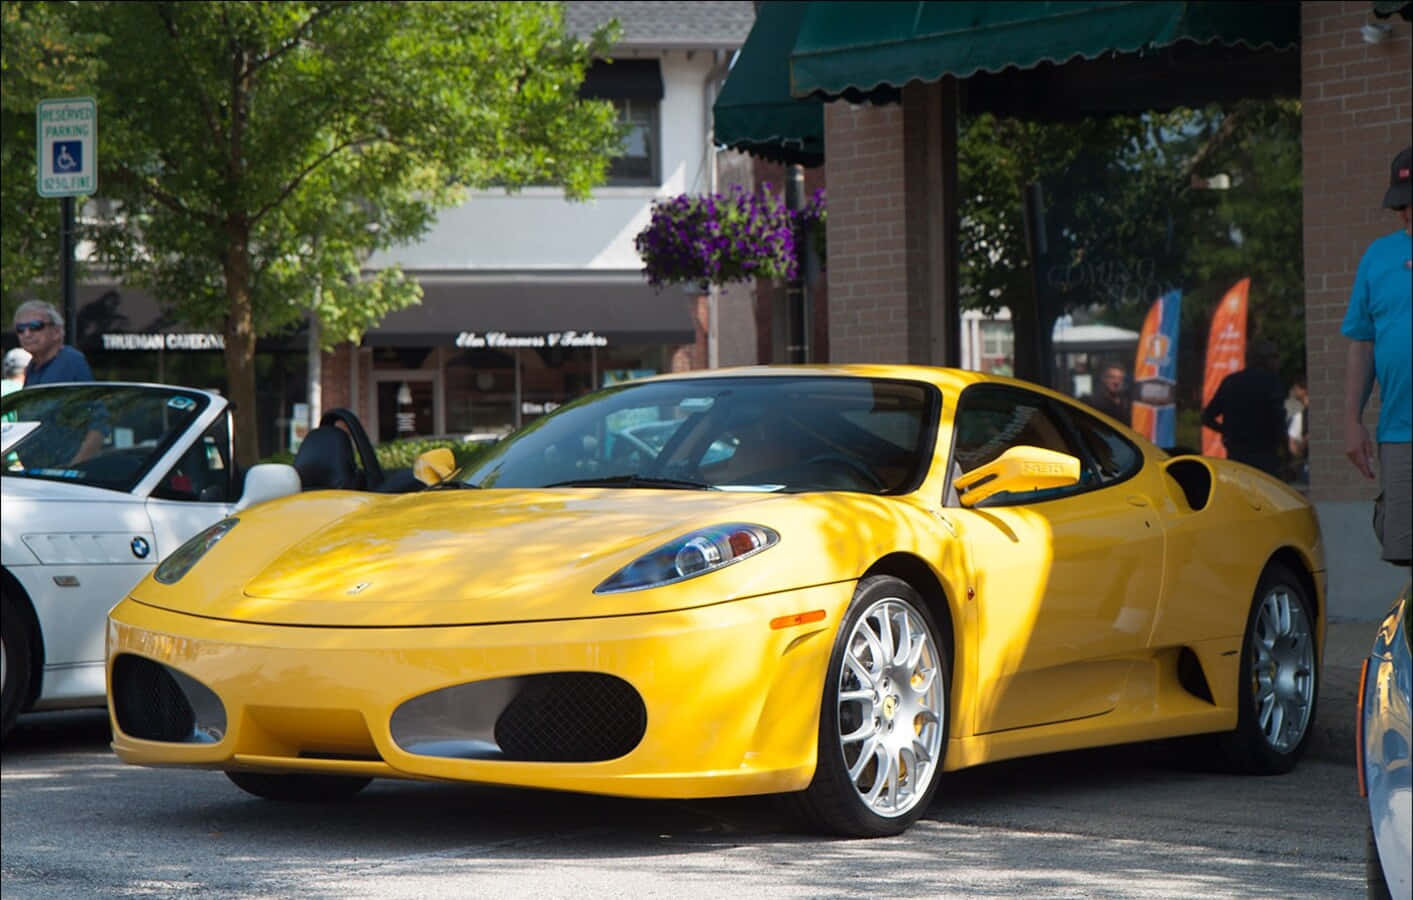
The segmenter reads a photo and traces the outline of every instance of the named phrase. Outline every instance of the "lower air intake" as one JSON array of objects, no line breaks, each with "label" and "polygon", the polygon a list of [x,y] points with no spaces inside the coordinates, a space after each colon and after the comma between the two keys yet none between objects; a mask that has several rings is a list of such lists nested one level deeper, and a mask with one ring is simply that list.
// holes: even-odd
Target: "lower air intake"
[{"label": "lower air intake", "polygon": [[139,739],[169,742],[185,742],[193,733],[196,722],[194,712],[183,691],[164,665],[147,659],[123,653],[114,660],[112,675],[112,703],[118,726],[126,734]]},{"label": "lower air intake", "polygon": [[637,692],[624,680],[600,673],[571,672],[535,675],[524,679],[520,690],[495,722],[494,737],[506,759],[527,761],[582,762],[607,760],[625,755],[637,745],[646,731],[646,710]]}]

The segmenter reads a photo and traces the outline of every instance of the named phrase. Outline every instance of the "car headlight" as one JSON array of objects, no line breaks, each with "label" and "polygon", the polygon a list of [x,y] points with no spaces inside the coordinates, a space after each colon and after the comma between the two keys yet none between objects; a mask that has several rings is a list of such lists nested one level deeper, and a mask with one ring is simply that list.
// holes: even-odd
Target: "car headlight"
[{"label": "car headlight", "polygon": [[674,583],[714,571],[754,555],[776,544],[779,540],[778,533],[764,526],[740,523],[731,523],[693,531],[655,549],[622,568],[595,588],[595,593],[611,593],[638,590]]},{"label": "car headlight", "polygon": [[154,578],[159,582],[170,585],[176,583],[223,537],[238,523],[239,519],[232,517],[223,520],[209,527],[188,540],[159,564],[155,569]]}]

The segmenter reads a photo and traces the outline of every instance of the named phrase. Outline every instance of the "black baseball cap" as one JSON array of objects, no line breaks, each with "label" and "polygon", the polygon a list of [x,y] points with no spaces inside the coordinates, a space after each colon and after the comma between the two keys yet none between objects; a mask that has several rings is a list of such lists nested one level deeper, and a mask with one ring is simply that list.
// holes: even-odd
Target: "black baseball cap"
[{"label": "black baseball cap", "polygon": [[1391,166],[1390,179],[1390,185],[1386,193],[1383,203],[1384,208],[1397,209],[1410,206],[1410,163],[1413,163],[1413,146],[1405,148],[1397,154]]}]

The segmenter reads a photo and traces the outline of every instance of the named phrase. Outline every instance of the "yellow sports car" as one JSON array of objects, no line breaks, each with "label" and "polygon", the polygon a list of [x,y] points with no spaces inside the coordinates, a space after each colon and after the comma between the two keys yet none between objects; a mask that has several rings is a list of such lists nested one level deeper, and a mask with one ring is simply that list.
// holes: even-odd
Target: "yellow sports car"
[{"label": "yellow sports car", "polygon": [[656,798],[780,794],[810,827],[850,835],[898,834],[928,808],[943,771],[1029,754],[1197,734],[1192,746],[1235,770],[1278,773],[1295,765],[1312,728],[1324,631],[1324,565],[1317,521],[1304,497],[1254,469],[1220,459],[1169,455],[1068,397],[1022,382],[950,369],[876,365],[749,368],[653,378],[607,388],[566,405],[496,445],[463,472],[450,472],[450,451],[432,451],[417,462],[422,489],[406,493],[311,490],[251,507],[207,529],[162,561],[110,614],[106,657],[115,751],[128,763],[221,769],[242,789],[272,799],[321,799],[353,794],[375,777],[442,779]]}]

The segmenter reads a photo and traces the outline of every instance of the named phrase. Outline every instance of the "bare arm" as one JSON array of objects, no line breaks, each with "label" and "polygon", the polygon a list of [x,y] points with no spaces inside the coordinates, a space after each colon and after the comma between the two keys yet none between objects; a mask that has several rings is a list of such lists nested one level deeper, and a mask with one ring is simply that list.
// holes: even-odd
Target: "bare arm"
[{"label": "bare arm", "polygon": [[1371,393],[1373,378],[1373,343],[1369,341],[1351,341],[1348,348],[1345,374],[1343,427],[1345,453],[1357,469],[1367,478],[1373,479],[1373,445],[1368,431],[1362,422],[1363,408]]},{"label": "bare arm", "polygon": [[102,447],[104,439],[103,433],[95,429],[91,429],[86,432],[79,448],[69,463],[70,466],[79,464],[94,456]]}]

